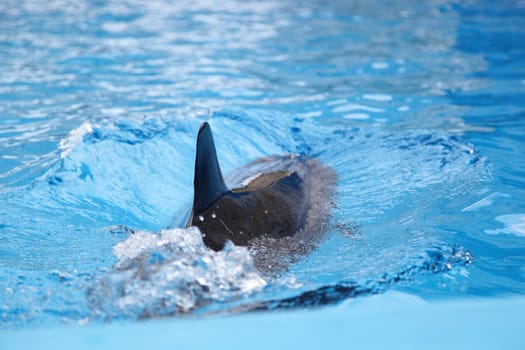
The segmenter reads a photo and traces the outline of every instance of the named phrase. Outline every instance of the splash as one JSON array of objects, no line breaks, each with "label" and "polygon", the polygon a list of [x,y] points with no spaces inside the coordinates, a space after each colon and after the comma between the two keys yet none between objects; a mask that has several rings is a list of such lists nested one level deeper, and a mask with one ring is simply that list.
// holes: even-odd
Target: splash
[{"label": "splash", "polygon": [[[87,124],[71,133],[62,144],[63,157],[26,191],[13,198],[4,215],[12,217],[18,207],[26,208],[28,218],[38,214],[39,225],[27,238],[13,231],[16,254],[29,256],[45,247],[49,253],[41,258],[11,259],[46,267],[49,276],[34,294],[31,275],[12,264],[13,276],[4,283],[16,297],[7,304],[2,316],[10,325],[60,321],[82,323],[86,320],[127,320],[174,315],[197,315],[301,307],[313,307],[338,302],[346,298],[360,297],[407,285],[419,293],[418,284],[427,283],[429,287],[459,290],[468,286],[467,251],[457,232],[443,227],[443,218],[454,216],[478,198],[486,193],[486,185],[492,181],[490,162],[462,139],[438,130],[403,130],[371,127],[355,128],[265,111],[237,111],[227,110],[205,117],[217,132],[218,152],[227,174],[247,162],[265,155],[293,153],[316,158],[336,171],[338,177],[333,206],[330,213],[315,209],[317,215],[330,217],[324,237],[315,248],[269,240],[262,242],[256,249],[230,246],[218,253],[206,249],[197,228],[160,230],[173,220],[173,215],[186,210],[190,204],[194,138],[200,120],[167,120],[111,121]],[[282,264],[286,268],[272,277],[258,270],[258,256],[271,257],[272,272]],[[326,186],[317,186],[312,196],[314,206],[326,204]],[[34,306],[49,295],[53,295],[45,309]],[[57,254],[56,240],[61,238],[63,254]],[[461,257],[455,259],[452,251],[457,243]],[[41,232],[57,232],[51,240]],[[299,259],[295,259],[294,252],[305,250]],[[18,274],[26,278],[19,287]],[[34,245],[34,239],[41,236],[40,245]],[[81,266],[77,260],[80,253],[84,255]],[[50,265],[49,255],[56,260]]]},{"label": "splash", "polygon": [[263,289],[268,284],[255,269],[252,258],[247,249],[229,244],[220,252],[211,251],[203,244],[200,231],[195,226],[187,229],[162,230],[159,234],[145,231],[138,231],[125,240],[117,244],[113,250],[118,259],[114,272],[99,280],[89,291],[89,302],[94,315],[105,319],[159,317],[163,316],[185,314],[213,303],[230,302],[250,295]]}]

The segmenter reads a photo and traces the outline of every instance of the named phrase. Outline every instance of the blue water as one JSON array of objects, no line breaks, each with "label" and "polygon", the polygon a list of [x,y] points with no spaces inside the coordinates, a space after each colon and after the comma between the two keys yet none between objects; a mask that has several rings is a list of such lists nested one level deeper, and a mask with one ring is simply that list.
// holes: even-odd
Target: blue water
[{"label": "blue water", "polygon": [[[224,1],[220,6],[205,2],[129,1],[7,1],[0,3],[0,283],[0,329],[20,329],[39,327],[62,327],[66,324],[94,326],[106,322],[131,323],[146,318],[222,315],[260,310],[314,309],[391,292],[431,301],[523,295],[525,288],[525,6],[522,1],[440,1],[358,2]],[[225,174],[261,156],[290,153],[316,157],[336,171],[338,179],[334,204],[323,241],[313,252],[292,263],[287,270],[268,275],[257,270],[247,249],[231,246],[218,254],[205,248],[196,229],[164,229],[191,206],[195,136],[202,120],[211,124]]]}]

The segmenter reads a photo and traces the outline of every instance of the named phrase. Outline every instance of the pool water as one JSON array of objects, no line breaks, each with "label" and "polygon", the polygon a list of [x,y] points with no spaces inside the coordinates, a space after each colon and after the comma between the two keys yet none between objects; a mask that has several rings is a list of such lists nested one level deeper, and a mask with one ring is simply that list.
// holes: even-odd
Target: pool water
[{"label": "pool water", "polygon": [[[365,306],[374,309],[374,295],[396,295],[432,303],[490,297],[500,300],[525,293],[525,9],[524,1],[400,1],[308,2],[286,1],[224,1],[219,5],[203,1],[7,1],[0,3],[0,305],[0,329],[62,328],[66,324],[97,326],[105,322],[126,324],[145,319],[221,316],[261,310],[314,310],[325,318],[327,308],[354,300],[370,300]],[[203,121],[210,122],[224,174],[258,158],[274,154],[300,154],[317,159],[337,172],[338,180],[326,234],[314,252],[287,263],[289,268],[273,273],[258,272],[247,249],[230,245],[218,254],[206,249],[196,228],[167,229],[171,222],[183,217],[191,205],[196,132]],[[515,308],[524,311],[521,300]]]}]

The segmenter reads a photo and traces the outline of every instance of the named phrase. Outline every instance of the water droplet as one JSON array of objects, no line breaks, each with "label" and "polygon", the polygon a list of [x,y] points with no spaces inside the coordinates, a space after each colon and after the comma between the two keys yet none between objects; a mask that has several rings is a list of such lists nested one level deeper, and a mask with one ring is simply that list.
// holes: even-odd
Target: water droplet
[{"label": "water droplet", "polygon": [[264,213],[267,214],[268,214],[268,210],[265,210]]},{"label": "water droplet", "polygon": [[204,221],[204,217],[201,215],[199,215],[198,218],[202,223]]},{"label": "water droplet", "polygon": [[214,220],[216,218],[216,214],[214,213],[213,212],[211,216]]}]

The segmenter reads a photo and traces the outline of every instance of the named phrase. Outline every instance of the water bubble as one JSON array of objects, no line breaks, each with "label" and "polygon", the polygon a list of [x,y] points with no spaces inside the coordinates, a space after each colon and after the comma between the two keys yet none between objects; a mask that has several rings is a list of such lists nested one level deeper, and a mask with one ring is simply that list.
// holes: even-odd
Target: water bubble
[{"label": "water bubble", "polygon": [[261,290],[268,284],[255,268],[252,257],[247,248],[227,244],[221,252],[212,251],[205,246],[201,237],[205,236],[196,226],[185,229],[162,230],[160,234],[144,231],[140,231],[114,246],[114,252],[118,260],[115,271],[96,281],[91,289],[89,302],[96,314],[109,318],[138,318],[146,315],[153,317],[192,312],[211,303],[238,299]]}]

